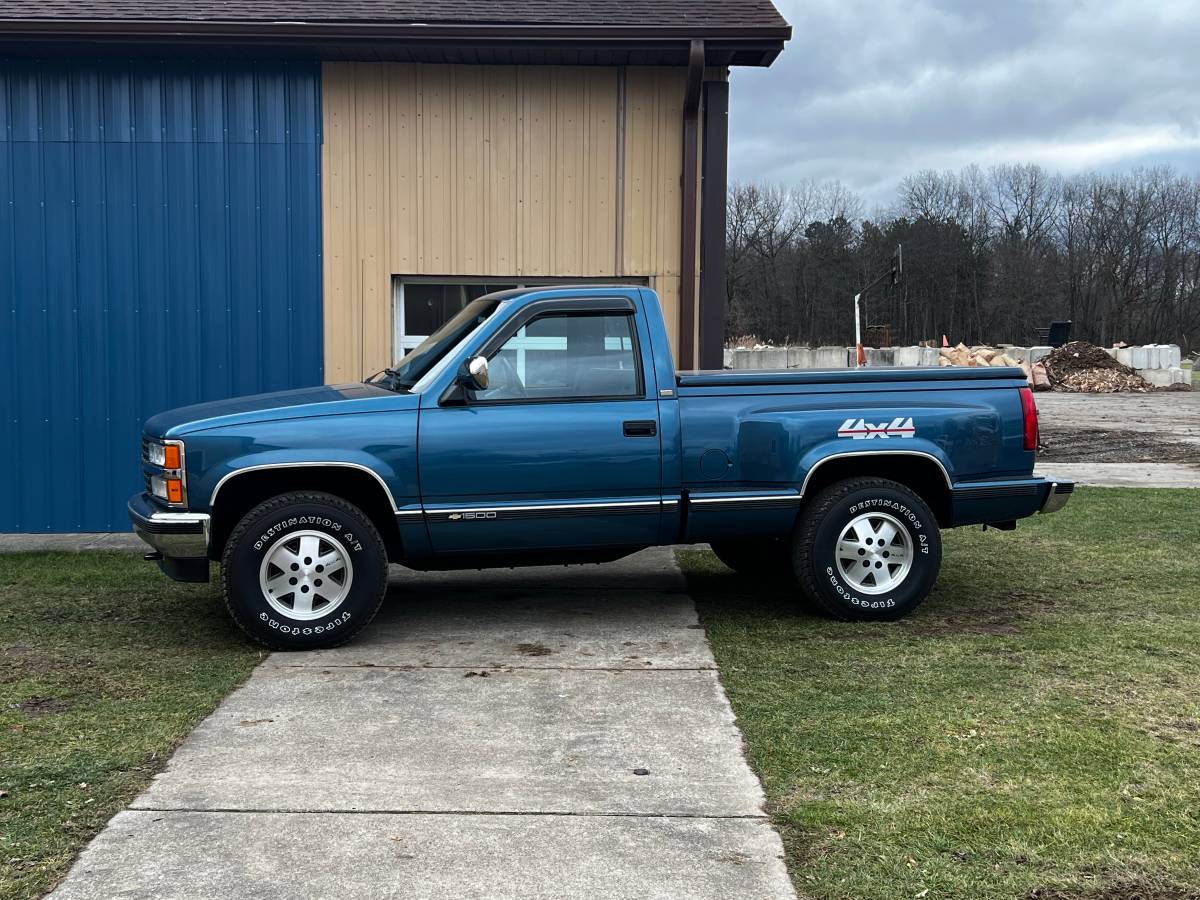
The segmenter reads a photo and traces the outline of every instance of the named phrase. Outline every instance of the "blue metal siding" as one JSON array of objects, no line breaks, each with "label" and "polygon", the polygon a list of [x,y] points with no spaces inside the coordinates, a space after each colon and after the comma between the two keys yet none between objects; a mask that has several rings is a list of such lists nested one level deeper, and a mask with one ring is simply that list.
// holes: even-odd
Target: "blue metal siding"
[{"label": "blue metal siding", "polygon": [[0,435],[0,531],[42,532],[128,530],[124,501],[139,488],[140,424],[154,412],[188,403],[322,383],[320,164],[320,71],[314,63],[90,61],[0,59]]}]

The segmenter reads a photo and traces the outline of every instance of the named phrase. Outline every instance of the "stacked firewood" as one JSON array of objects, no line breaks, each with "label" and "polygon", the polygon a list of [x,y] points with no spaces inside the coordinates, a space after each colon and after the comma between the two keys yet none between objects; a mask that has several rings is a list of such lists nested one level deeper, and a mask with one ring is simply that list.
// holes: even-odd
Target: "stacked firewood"
[{"label": "stacked firewood", "polygon": [[969,347],[960,343],[953,347],[945,347],[940,350],[940,365],[979,366],[998,366],[1021,367],[1022,362],[1006,355],[1003,349],[981,346]]},{"label": "stacked firewood", "polygon": [[1031,367],[1028,363],[1010,357],[1001,349],[984,346],[969,347],[960,343],[953,347],[942,347],[939,354],[939,365],[944,366],[968,366],[972,367],[993,366],[1015,367],[1022,369],[1029,383],[1035,386],[1035,367]]}]

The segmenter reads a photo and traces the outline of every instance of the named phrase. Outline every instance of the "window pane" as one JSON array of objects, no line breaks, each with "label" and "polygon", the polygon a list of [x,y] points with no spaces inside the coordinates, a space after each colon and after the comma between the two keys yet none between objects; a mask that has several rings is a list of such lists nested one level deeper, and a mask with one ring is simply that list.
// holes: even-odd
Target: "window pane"
[{"label": "window pane", "polygon": [[476,394],[479,399],[505,400],[636,396],[641,394],[632,333],[632,317],[627,315],[579,315],[547,315],[534,320],[509,339],[489,360],[490,389]]},{"label": "window pane", "polygon": [[515,287],[515,284],[434,284],[409,282],[404,284],[404,335],[429,336],[473,300],[486,294]]}]

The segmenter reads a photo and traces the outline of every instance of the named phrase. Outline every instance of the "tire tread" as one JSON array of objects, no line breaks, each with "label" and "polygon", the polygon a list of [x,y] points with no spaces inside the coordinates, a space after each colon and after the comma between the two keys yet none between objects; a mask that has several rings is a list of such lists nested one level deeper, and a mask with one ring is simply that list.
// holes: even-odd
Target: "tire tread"
[{"label": "tire tread", "polygon": [[[829,601],[819,589],[814,568],[810,563],[808,551],[814,545],[816,533],[824,518],[834,506],[851,493],[862,490],[883,489],[898,491],[912,496],[929,522],[935,520],[925,501],[910,488],[898,482],[888,479],[864,476],[835,482],[822,490],[801,512],[796,528],[793,546],[796,577],[804,594],[814,607],[830,617],[842,621],[859,621],[856,617],[847,614],[843,608]],[[872,620],[888,620],[902,617],[908,611],[897,608],[894,614],[875,616]]]},{"label": "tire tread", "polygon": [[[384,542],[373,522],[361,509],[335,495],[317,491],[298,491],[278,495],[259,504],[244,515],[230,534],[224,545],[221,562],[221,581],[223,600],[229,614],[240,629],[252,639],[271,650],[286,652],[296,649],[265,638],[250,630],[239,615],[231,599],[229,579],[229,559],[235,547],[249,529],[249,523],[260,515],[278,508],[299,503],[317,503],[326,504],[361,518],[369,527],[369,536],[379,548],[384,549]],[[359,624],[340,635],[336,641],[322,646],[324,650],[343,645],[352,639],[373,620],[382,604],[387,592],[387,555],[385,550],[382,554],[383,563],[380,582],[383,586],[372,610]]]}]

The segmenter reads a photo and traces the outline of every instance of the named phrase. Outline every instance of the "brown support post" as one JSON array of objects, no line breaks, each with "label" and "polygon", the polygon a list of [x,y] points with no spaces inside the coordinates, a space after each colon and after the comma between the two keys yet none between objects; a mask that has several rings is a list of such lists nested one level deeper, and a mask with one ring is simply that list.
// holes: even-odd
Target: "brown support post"
[{"label": "brown support post", "polygon": [[701,196],[701,240],[699,322],[699,368],[704,369],[722,369],[724,364],[723,358],[726,300],[726,219],[729,84],[725,81],[708,81],[703,84],[704,106],[703,166]]},{"label": "brown support post", "polygon": [[683,110],[683,167],[680,269],[679,350],[679,364],[681,369],[692,369],[695,363],[696,291],[695,284],[697,269],[696,246],[697,234],[698,118],[705,57],[703,40],[690,40],[687,85]]}]

